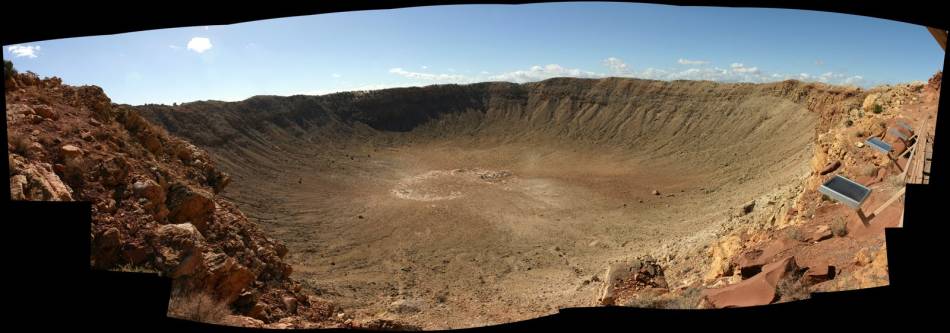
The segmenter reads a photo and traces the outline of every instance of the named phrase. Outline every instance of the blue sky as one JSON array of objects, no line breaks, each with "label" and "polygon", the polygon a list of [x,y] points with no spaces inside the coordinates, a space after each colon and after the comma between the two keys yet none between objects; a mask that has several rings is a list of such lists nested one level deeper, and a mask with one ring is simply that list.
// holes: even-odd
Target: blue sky
[{"label": "blue sky", "polygon": [[619,76],[668,80],[677,79],[703,79],[730,82],[766,82],[788,79],[857,85],[862,87],[925,80],[942,68],[944,52],[924,27],[896,21],[834,13],[779,9],[688,7],[646,4],[585,2],[518,5],[455,5],[336,13],[257,21],[223,26],[189,27],[5,45],[2,57],[13,61],[17,70],[62,78],[65,83],[100,85],[115,102],[134,104],[183,102],[208,99],[234,101],[257,95],[322,94],[339,91],[489,81],[529,82],[558,76],[593,77]]}]

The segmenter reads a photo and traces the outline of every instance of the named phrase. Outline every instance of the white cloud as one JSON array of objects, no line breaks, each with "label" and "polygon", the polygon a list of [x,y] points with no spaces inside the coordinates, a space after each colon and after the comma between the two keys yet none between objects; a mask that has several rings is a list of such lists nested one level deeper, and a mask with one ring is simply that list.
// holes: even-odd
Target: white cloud
[{"label": "white cloud", "polygon": [[677,60],[678,63],[682,65],[704,65],[709,63],[708,61],[698,60],[693,60],[681,58]]},{"label": "white cloud", "polygon": [[194,37],[189,41],[187,45],[187,49],[194,51],[198,53],[202,53],[212,48],[212,44],[209,38],[201,37]]},{"label": "white cloud", "polygon": [[334,78],[340,78],[341,76],[341,75],[337,73],[334,73],[330,75]]},{"label": "white cloud", "polygon": [[415,80],[414,86],[426,83],[468,83],[488,81],[505,81],[517,83],[533,82],[558,77],[597,78],[605,78],[611,76],[670,81],[671,80],[703,80],[721,82],[739,82],[758,83],[773,82],[792,79],[809,82],[820,82],[841,85],[857,85],[865,82],[863,76],[832,72],[817,74],[802,73],[792,74],[766,72],[755,66],[748,66],[742,63],[732,63],[726,68],[702,66],[710,62],[691,60],[686,60],[698,65],[683,69],[646,68],[640,71],[632,71],[623,60],[613,57],[603,59],[602,64],[608,69],[607,73],[595,72],[574,68],[566,68],[557,64],[552,64],[490,75],[486,70],[472,76],[450,73],[430,73],[412,72],[399,68],[390,69],[389,73]]},{"label": "white cloud", "polygon": [[428,81],[451,82],[469,82],[472,80],[463,75],[451,74],[433,74],[407,71],[401,68],[391,68],[388,73],[399,75],[407,78]]},{"label": "white cloud", "polygon": [[565,68],[556,64],[551,64],[544,66],[534,66],[527,70],[519,70],[500,74],[488,77],[492,81],[507,81],[519,83],[538,81],[556,77],[600,78],[608,75],[575,69]]},{"label": "white cloud", "polygon": [[864,82],[864,78],[863,77],[859,75],[854,75],[856,76],[851,76],[846,78],[843,82],[844,84],[851,85],[855,85]]},{"label": "white cloud", "polygon": [[171,45],[171,44],[167,46],[171,49],[177,50],[181,48],[180,47],[176,45]]},{"label": "white cloud", "polygon": [[610,57],[603,60],[602,63],[605,66],[613,73],[618,74],[624,74],[629,72],[628,65],[621,59],[614,57]]},{"label": "white cloud", "polygon": [[420,66],[422,70],[428,69],[428,66],[422,65],[424,66]]},{"label": "white cloud", "polygon": [[734,63],[730,65],[730,66],[734,72],[741,73],[745,73],[758,74],[760,70],[756,67],[746,67],[744,64],[740,63]]},{"label": "white cloud", "polygon": [[8,46],[7,48],[9,52],[10,52],[16,57],[20,57],[37,58],[37,54],[41,49],[41,47],[37,45],[21,45],[17,44],[17,45]]}]

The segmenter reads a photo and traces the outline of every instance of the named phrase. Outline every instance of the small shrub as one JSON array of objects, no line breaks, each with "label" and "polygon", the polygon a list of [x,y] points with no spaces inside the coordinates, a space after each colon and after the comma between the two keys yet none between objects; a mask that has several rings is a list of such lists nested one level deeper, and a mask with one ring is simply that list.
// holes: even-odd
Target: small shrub
[{"label": "small shrub", "polygon": [[226,316],[232,313],[226,304],[213,298],[212,296],[202,293],[187,293],[179,289],[170,297],[168,309],[168,316],[183,319],[208,323],[218,323]]},{"label": "small shrub", "polygon": [[27,156],[28,151],[29,147],[32,142],[27,135],[19,134],[14,134],[13,137],[9,138],[11,143],[12,143],[14,148],[14,152],[18,154],[23,156]]},{"label": "small shrub", "polygon": [[703,288],[699,287],[694,287],[686,290],[678,297],[671,300],[666,304],[665,308],[670,309],[695,309],[699,304],[702,296],[702,292]]},{"label": "small shrub", "polygon": [[867,134],[863,131],[860,130],[855,132],[855,136],[859,138],[862,138]]},{"label": "small shrub", "polygon": [[847,221],[842,217],[838,217],[831,223],[830,227],[834,235],[838,237],[842,237],[846,236],[848,232],[847,227]]},{"label": "small shrub", "polygon": [[861,176],[875,176],[877,172],[877,167],[876,167],[872,165],[865,165],[860,167],[858,171]]},{"label": "small shrub", "polygon": [[875,104],[872,109],[872,112],[876,114],[879,114],[883,112],[883,107],[879,104]]},{"label": "small shrub", "polygon": [[645,308],[660,308],[661,304],[653,295],[643,294],[631,299],[624,305],[628,307]]},{"label": "small shrub", "polygon": [[115,271],[123,272],[140,273],[150,273],[157,274],[160,272],[149,267],[139,266],[134,266],[130,264],[126,264],[116,268]]},{"label": "small shrub", "polygon": [[887,185],[894,189],[899,189],[907,185],[904,178],[899,175],[893,175],[891,176],[886,178],[885,181]]},{"label": "small shrub", "polygon": [[801,274],[792,274],[792,275],[782,280],[776,287],[776,294],[780,302],[794,301],[807,299],[810,298],[810,293],[807,287],[800,278]]},{"label": "small shrub", "polygon": [[17,74],[17,72],[13,65],[11,61],[5,60],[4,61],[4,79],[5,81],[10,80],[13,75]]},{"label": "small shrub", "polygon": [[797,228],[791,227],[793,228],[790,228],[786,229],[785,233],[788,238],[799,241],[804,241],[805,237],[803,233]]},{"label": "small shrub", "polygon": [[75,190],[81,189],[85,183],[84,175],[89,168],[89,163],[84,158],[79,157],[68,160],[64,162],[64,169],[63,180]]}]

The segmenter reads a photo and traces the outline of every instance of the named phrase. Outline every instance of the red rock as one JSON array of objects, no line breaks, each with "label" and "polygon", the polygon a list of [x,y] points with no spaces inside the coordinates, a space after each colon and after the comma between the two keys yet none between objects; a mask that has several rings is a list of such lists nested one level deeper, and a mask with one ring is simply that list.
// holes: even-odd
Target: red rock
[{"label": "red rock", "polygon": [[144,180],[138,181],[132,184],[132,191],[135,196],[145,198],[154,203],[163,203],[165,200],[165,193],[161,186],[151,179]]},{"label": "red rock", "polygon": [[835,161],[830,163],[820,170],[819,174],[821,175],[825,175],[832,172],[836,170],[841,166],[841,162],[837,160]]},{"label": "red rock", "polygon": [[743,281],[736,284],[721,288],[704,290],[702,294],[704,299],[715,308],[723,308],[762,305],[769,304],[775,300],[776,292],[776,287],[781,280],[791,272],[798,269],[797,265],[793,257],[789,257],[763,267],[762,272],[749,279]]},{"label": "red rock", "polygon": [[58,118],[57,115],[50,106],[46,105],[34,105],[32,109],[38,115],[44,118],[54,120]]},{"label": "red rock", "polygon": [[292,314],[297,312],[297,308],[298,304],[297,299],[294,297],[286,296],[282,298],[282,303],[284,304],[284,308],[287,312]]},{"label": "red rock", "polygon": [[249,287],[256,277],[253,273],[234,259],[222,253],[204,253],[204,266],[207,267],[207,277],[202,280],[208,290],[212,292],[220,300],[230,303],[237,299],[240,294],[245,288]]},{"label": "red rock", "polygon": [[192,223],[202,232],[206,229],[208,221],[211,219],[215,206],[212,200],[212,194],[204,190],[192,187],[183,183],[175,183],[169,189],[166,201],[169,212],[168,218],[173,223]]},{"label": "red rock", "polygon": [[820,264],[809,266],[803,278],[807,284],[814,284],[829,280],[834,278],[835,274],[835,267],[824,263]]},{"label": "red rock", "polygon": [[68,161],[77,157],[81,157],[83,153],[80,148],[73,145],[68,145],[68,144],[61,147],[61,152],[64,160]]},{"label": "red rock", "polygon": [[93,238],[93,250],[92,257],[96,258],[94,266],[98,268],[110,268],[114,266],[118,260],[118,252],[122,243],[122,236],[119,230],[113,227],[111,227],[101,232]]},{"label": "red rock", "polygon": [[204,240],[202,236],[192,224],[179,224],[163,225],[158,228],[156,232],[157,238],[158,257],[161,258],[158,268],[170,277],[174,278],[192,275],[199,271],[201,265],[204,259],[202,255],[202,247]]},{"label": "red rock", "polygon": [[833,237],[833,233],[827,225],[821,225],[819,227],[806,237],[805,242],[811,243],[829,239]]},{"label": "red rock", "polygon": [[776,240],[772,240],[760,249],[746,252],[739,256],[735,264],[743,278],[748,278],[758,274],[767,263],[777,255],[799,244],[799,242],[795,240],[787,238],[781,238]]}]

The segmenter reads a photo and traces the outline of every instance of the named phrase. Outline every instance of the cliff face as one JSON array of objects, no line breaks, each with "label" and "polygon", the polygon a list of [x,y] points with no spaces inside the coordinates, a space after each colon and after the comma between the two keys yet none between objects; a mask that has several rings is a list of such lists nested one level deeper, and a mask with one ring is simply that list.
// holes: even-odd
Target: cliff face
[{"label": "cliff face", "polygon": [[866,96],[862,90],[791,81],[767,84],[726,84],[698,81],[670,82],[613,78],[600,80],[560,78],[527,84],[487,83],[389,89],[380,91],[339,93],[321,96],[259,96],[240,102],[195,102],[176,106],[143,106],[135,108],[142,115],[173,133],[212,151],[217,156],[248,148],[264,154],[280,154],[273,146],[329,145],[368,136],[418,142],[442,138],[473,138],[472,142],[556,142],[583,143],[618,149],[646,158],[686,154],[695,155],[696,166],[744,163],[747,156],[764,162],[754,164],[772,165],[813,144],[818,133],[843,120],[851,109],[859,107]]}]

